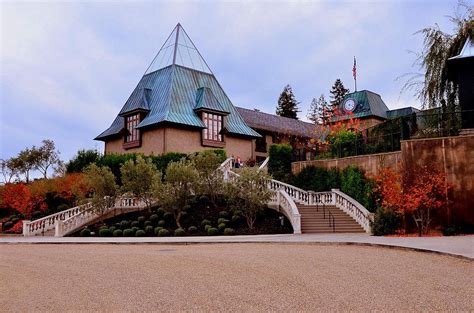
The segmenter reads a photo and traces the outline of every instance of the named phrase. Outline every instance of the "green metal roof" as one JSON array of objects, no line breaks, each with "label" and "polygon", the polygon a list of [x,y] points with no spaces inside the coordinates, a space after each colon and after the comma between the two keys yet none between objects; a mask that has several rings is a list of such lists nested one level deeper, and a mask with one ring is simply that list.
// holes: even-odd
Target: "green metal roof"
[{"label": "green metal roof", "polygon": [[[387,111],[390,111],[379,95],[370,91],[366,90],[354,92],[352,93],[346,94],[339,109],[339,111],[344,114],[339,116],[333,120],[344,120],[350,118],[360,118],[365,117],[374,116],[382,118],[387,118]],[[345,114],[344,103],[349,98],[355,100],[356,106],[352,113],[353,114]]]},{"label": "green metal roof", "polygon": [[[255,137],[262,137],[247,125],[226,94],[213,74],[208,71],[203,71],[173,62],[172,64],[152,72],[148,69],[110,127],[94,139],[103,140],[111,136],[119,135],[124,128],[124,120],[121,116],[136,110],[150,111],[136,128],[160,125],[161,123],[166,122],[200,128],[207,128],[195,110],[208,109],[226,114],[225,127],[228,134]],[[179,37],[181,27],[179,24],[172,32]],[[179,55],[179,44],[175,44],[174,56]],[[175,38],[175,42],[179,43],[179,39]],[[153,65],[157,58],[154,58]],[[183,29],[181,34],[185,34]]]}]

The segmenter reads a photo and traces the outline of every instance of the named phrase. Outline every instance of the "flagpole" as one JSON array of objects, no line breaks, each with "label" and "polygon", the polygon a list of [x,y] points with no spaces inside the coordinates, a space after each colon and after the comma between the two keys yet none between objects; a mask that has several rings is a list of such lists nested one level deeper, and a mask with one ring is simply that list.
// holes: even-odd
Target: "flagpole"
[{"label": "flagpole", "polygon": [[356,59],[354,55],[353,73],[353,75],[355,87],[355,92],[357,92],[357,81],[356,66]]}]

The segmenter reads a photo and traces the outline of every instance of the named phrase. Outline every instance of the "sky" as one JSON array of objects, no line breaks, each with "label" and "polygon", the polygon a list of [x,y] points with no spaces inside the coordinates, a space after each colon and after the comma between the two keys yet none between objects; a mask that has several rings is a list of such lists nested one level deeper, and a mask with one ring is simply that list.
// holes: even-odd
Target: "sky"
[{"label": "sky", "polygon": [[378,93],[390,109],[408,106],[420,108],[420,102],[411,92],[401,93],[404,80],[396,78],[406,73],[419,72],[419,68],[413,65],[416,56],[408,51],[420,52],[423,38],[416,31],[436,23],[445,31],[452,32],[453,26],[447,17],[456,11],[457,1],[442,0],[384,1],[204,1],[46,1],[38,2],[0,1],[0,158],[7,159],[26,147],[38,146],[44,138],[54,140],[63,160],[69,160],[80,149],[103,149],[103,143],[92,139],[110,125],[175,25],[180,22],[201,53],[234,105],[274,113],[279,95],[286,84],[290,84],[300,105],[299,117],[304,120],[312,98],[327,95],[336,78],[341,78],[346,87],[353,91],[355,86],[352,75],[353,57],[357,58],[357,87]]}]

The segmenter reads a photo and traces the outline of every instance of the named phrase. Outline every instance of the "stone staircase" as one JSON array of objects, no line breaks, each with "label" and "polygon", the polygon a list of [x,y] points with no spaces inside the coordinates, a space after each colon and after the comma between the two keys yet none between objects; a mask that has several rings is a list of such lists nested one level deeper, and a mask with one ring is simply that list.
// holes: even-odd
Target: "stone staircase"
[{"label": "stone staircase", "polygon": [[349,215],[340,209],[333,205],[306,205],[298,204],[297,206],[301,216],[301,229],[302,233],[365,233],[365,230]]}]

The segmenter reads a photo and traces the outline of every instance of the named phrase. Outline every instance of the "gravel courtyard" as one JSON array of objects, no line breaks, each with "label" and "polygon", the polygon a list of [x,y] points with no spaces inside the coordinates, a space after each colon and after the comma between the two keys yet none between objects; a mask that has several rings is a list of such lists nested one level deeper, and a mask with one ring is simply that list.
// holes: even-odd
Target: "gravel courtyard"
[{"label": "gravel courtyard", "polygon": [[292,244],[209,244],[187,245],[39,245],[5,245],[0,245],[0,312],[51,311],[234,311],[337,311],[357,310],[462,311],[474,310],[474,262],[441,255],[375,247]]}]

